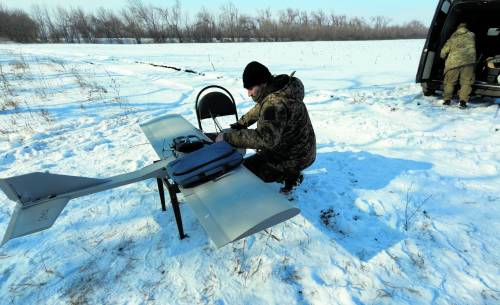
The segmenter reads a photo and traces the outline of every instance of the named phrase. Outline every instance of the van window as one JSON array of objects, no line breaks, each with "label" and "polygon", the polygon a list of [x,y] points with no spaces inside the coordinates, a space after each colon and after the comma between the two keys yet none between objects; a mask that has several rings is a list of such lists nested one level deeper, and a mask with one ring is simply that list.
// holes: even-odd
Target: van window
[{"label": "van window", "polygon": [[442,6],[441,8],[442,12],[444,12],[446,14],[448,13],[450,6],[450,2],[446,1],[445,1]]},{"label": "van window", "polygon": [[487,34],[489,36],[499,36],[500,32],[500,28],[489,28]]}]

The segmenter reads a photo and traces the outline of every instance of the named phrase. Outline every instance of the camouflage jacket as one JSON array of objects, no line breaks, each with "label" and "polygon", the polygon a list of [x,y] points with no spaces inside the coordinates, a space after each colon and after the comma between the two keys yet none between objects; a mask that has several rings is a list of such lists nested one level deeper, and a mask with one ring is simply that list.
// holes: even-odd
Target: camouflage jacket
[{"label": "camouflage jacket", "polygon": [[475,64],[476,60],[475,37],[474,33],[470,31],[464,27],[459,27],[452,35],[445,44],[442,49],[440,54],[441,58],[446,59],[445,64],[445,74],[448,70],[464,66]]},{"label": "camouflage jacket", "polygon": [[314,162],[316,155],[316,143],[315,134],[305,105],[303,101],[304,95],[304,88],[302,82],[296,77],[285,75],[277,75],[266,87],[261,98],[253,108],[237,122],[246,127],[258,122],[256,129],[244,129],[224,134],[224,140],[239,148],[248,148],[255,149],[260,153],[264,153],[271,163],[282,170],[299,171],[309,166]]}]

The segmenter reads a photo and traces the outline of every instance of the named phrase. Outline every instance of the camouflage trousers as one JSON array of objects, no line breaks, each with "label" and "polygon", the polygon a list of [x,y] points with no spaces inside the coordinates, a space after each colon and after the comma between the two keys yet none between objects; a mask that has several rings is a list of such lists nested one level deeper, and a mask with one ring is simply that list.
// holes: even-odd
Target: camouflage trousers
[{"label": "camouflage trousers", "polygon": [[443,86],[443,100],[452,100],[454,89],[458,81],[460,84],[460,88],[458,93],[460,101],[464,101],[468,102],[472,89],[471,87],[475,80],[474,66],[472,65],[451,69],[447,71],[444,77]]},{"label": "camouflage trousers", "polygon": [[284,181],[290,179],[295,180],[300,174],[300,169],[294,168],[286,168],[279,164],[275,164],[269,161],[268,157],[262,153],[256,153],[256,154],[244,159],[243,164],[246,167],[253,173],[265,182],[277,182],[284,183]]}]

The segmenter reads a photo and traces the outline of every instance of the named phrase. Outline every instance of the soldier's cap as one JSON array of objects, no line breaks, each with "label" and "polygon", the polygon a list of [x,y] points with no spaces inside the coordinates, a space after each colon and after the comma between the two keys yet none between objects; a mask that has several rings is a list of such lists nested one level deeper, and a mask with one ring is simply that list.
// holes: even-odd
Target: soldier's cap
[{"label": "soldier's cap", "polygon": [[251,61],[245,68],[243,74],[243,84],[244,88],[249,89],[257,85],[263,84],[269,82],[272,78],[271,74],[267,67],[260,63],[256,61]]}]

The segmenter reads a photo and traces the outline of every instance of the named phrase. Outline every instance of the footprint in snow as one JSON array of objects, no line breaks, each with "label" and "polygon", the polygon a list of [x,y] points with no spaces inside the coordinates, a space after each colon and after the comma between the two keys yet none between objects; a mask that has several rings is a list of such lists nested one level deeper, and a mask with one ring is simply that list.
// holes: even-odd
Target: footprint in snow
[{"label": "footprint in snow", "polygon": [[15,158],[14,154],[10,153],[6,153],[1,160],[1,162],[0,164],[5,165],[9,165],[15,162],[16,158]]},{"label": "footprint in snow", "polygon": [[52,163],[47,163],[42,165],[41,164],[41,168],[47,170],[51,168],[57,167],[56,166],[56,164]]},{"label": "footprint in snow", "polygon": [[70,149],[71,150],[67,150],[62,153],[62,157],[64,158],[68,158],[73,156],[75,155],[74,151]]},{"label": "footprint in snow", "polygon": [[113,147],[110,140],[106,139],[102,139],[96,142],[91,142],[83,146],[83,149],[88,152],[93,151],[97,146],[101,145],[108,144],[108,147],[111,148]]}]

